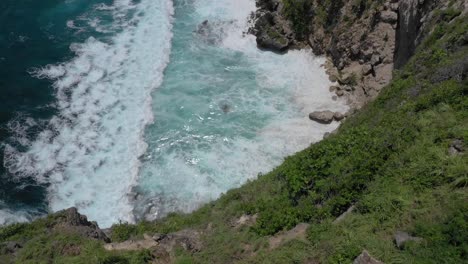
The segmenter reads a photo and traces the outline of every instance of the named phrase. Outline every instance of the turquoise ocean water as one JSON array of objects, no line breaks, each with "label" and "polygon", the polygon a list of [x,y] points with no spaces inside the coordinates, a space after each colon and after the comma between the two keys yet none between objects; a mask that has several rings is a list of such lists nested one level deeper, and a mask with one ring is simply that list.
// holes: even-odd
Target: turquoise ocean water
[{"label": "turquoise ocean water", "polygon": [[345,110],[343,102],[333,101],[328,90],[329,81],[320,66],[325,60],[313,56],[309,51],[293,51],[283,56],[257,50],[254,37],[245,33],[249,26],[249,16],[255,9],[254,0],[128,0],[100,1],[69,0],[65,1],[2,1],[0,41],[2,45],[0,56],[0,131],[1,149],[0,224],[28,220],[48,212],[74,206],[104,227],[120,221],[133,222],[142,219],[155,219],[173,211],[189,211],[279,164],[283,158],[307,146],[335,128],[339,124],[321,125],[306,120],[308,112],[322,109]]}]

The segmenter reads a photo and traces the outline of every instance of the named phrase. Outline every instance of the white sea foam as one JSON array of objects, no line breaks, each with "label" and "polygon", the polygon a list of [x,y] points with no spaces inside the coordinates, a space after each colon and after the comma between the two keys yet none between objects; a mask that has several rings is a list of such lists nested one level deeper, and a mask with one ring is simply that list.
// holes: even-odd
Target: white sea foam
[{"label": "white sea foam", "polygon": [[[331,84],[321,65],[325,62],[324,58],[314,56],[310,50],[291,51],[284,55],[261,51],[257,48],[254,36],[244,34],[248,27],[248,17],[255,9],[255,0],[195,0],[195,11],[199,21],[208,20],[210,25],[223,25],[222,34],[213,34],[224,38],[220,41],[220,48],[232,51],[247,59],[249,69],[254,71],[256,85],[247,89],[235,89],[234,94],[228,94],[224,100],[232,103],[237,98],[252,105],[250,110],[273,116],[265,127],[257,130],[254,138],[237,135],[224,137],[214,133],[201,135],[191,131],[190,120],[182,136],[171,134],[157,140],[156,148],[143,166],[140,187],[144,196],[140,205],[146,218],[153,219],[172,211],[192,211],[201,204],[214,199],[227,190],[237,187],[261,173],[267,172],[280,164],[283,158],[307,147],[312,143],[322,139],[323,135],[336,129],[340,123],[334,122],[329,125],[319,124],[308,120],[308,113],[317,110],[347,111],[347,107],[343,101],[334,101],[328,89]],[[213,109],[213,117],[196,116],[199,122],[208,122],[210,118],[219,118]],[[246,70],[241,66],[228,66],[224,70],[233,72]],[[233,111],[243,111],[233,106]],[[152,160],[158,155],[160,160]],[[239,81],[238,85],[244,85]]]},{"label": "white sea foam", "polygon": [[31,220],[31,218],[26,212],[18,211],[12,211],[8,209],[0,209],[0,227],[3,225],[8,225],[14,223],[16,223],[27,222]]},{"label": "white sea foam", "polygon": [[[112,6],[99,5],[94,13],[107,12],[113,17],[112,23],[105,24],[96,19],[91,19],[89,24],[107,32],[116,32],[113,36],[106,39],[97,39],[91,36],[83,43],[72,44],[70,49],[77,54],[71,61],[56,65],[50,65],[35,71],[37,78],[49,78],[54,80],[59,114],[51,119],[47,127],[30,146],[26,153],[20,152],[10,146],[5,147],[5,166],[17,177],[34,177],[38,182],[48,184],[49,203],[52,211],[75,206],[92,220],[96,220],[102,227],[107,227],[119,220],[133,222],[133,208],[129,195],[136,181],[140,164],[139,157],[144,154],[147,146],[143,140],[144,127],[153,120],[151,108],[151,91],[160,85],[164,71],[169,59],[173,10],[172,2],[167,0],[141,0],[136,4],[131,0],[115,0]],[[74,25],[69,21],[69,28]]]}]

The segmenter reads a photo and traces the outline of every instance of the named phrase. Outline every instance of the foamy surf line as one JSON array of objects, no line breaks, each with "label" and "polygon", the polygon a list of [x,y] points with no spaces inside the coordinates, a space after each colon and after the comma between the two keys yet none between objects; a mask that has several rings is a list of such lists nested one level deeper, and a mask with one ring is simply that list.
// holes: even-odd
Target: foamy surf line
[{"label": "foamy surf line", "polygon": [[[213,96],[223,98],[222,103],[227,102],[226,113],[213,107],[220,104],[213,97],[210,101],[210,109],[203,113],[203,104],[195,109],[190,108],[194,121],[181,115],[176,117],[183,120],[182,125],[177,132],[158,130],[147,138],[152,147],[148,150],[151,154],[142,167],[139,188],[141,194],[137,203],[137,216],[151,220],[162,217],[171,212],[178,211],[189,212],[232,188],[238,187],[250,179],[255,179],[259,172],[266,173],[282,162],[283,158],[305,148],[314,142],[321,140],[324,134],[337,128],[340,123],[334,122],[329,125],[314,123],[308,119],[308,113],[319,110],[347,111],[347,106],[342,101],[334,101],[328,89],[331,84],[324,70],[321,66],[326,60],[314,56],[310,50],[291,51],[284,55],[261,51],[257,48],[254,36],[245,34],[249,27],[248,16],[256,9],[254,0],[197,0],[193,2],[194,12],[189,14],[195,18],[193,28],[206,27],[198,32],[198,37],[213,46],[210,60],[216,61],[215,55],[222,61],[224,56],[233,61],[232,57],[242,57],[244,65],[227,66],[222,70],[241,73],[234,82],[229,82],[229,76],[216,72],[216,79],[225,79],[216,84],[233,93],[220,91]],[[242,115],[241,111],[246,113],[242,119],[248,120],[253,112],[262,113],[254,117],[269,116],[268,124],[259,129],[244,122],[241,130],[223,123],[231,131],[211,132],[220,130],[219,126],[205,129],[214,120],[223,120],[223,116]],[[193,74],[193,70],[187,70],[188,76],[205,76],[210,63],[206,62],[204,68]],[[204,49],[195,42],[184,49],[198,52]],[[243,129],[256,135],[252,138],[241,134]],[[210,85],[203,84],[194,91],[200,92]],[[255,81],[249,83],[249,75],[255,76]],[[201,77],[204,82],[209,81],[211,76]],[[186,60],[182,59],[176,63],[184,64]],[[181,109],[187,109],[182,100]],[[184,76],[183,68],[178,74]],[[213,67],[218,67],[219,63],[213,63]]]},{"label": "foamy surf line", "polygon": [[172,22],[174,11],[172,2],[167,0],[142,0],[136,4],[131,0],[117,0],[110,6],[101,5],[96,7],[96,14],[102,12],[113,17],[112,23],[106,24],[93,23],[89,25],[96,27],[97,31],[116,32],[110,39],[97,39],[91,36],[85,42],[71,45],[71,49],[77,55],[71,61],[55,65],[50,65],[34,72],[36,77],[52,79],[56,92],[58,115],[51,119],[47,127],[29,147],[26,152],[21,152],[10,146],[5,147],[5,167],[18,178],[33,177],[37,182],[48,185],[48,199],[51,212],[74,206],[103,227],[107,227],[119,221],[134,222],[131,192],[137,180],[140,163],[139,157],[145,153],[147,146],[143,139],[144,130],[147,124],[153,121],[151,92],[161,84],[164,70],[169,62],[172,34]]}]

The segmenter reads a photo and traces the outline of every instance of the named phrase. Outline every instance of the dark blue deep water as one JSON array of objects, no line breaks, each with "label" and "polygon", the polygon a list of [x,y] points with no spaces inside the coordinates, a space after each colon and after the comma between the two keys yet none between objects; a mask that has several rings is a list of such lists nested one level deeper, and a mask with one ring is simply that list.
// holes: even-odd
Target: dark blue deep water
[{"label": "dark blue deep water", "polygon": [[0,5],[0,210],[11,208],[17,209],[22,208],[43,213],[47,210],[46,197],[44,187],[36,183],[31,179],[18,179],[8,173],[4,166],[4,148],[6,143],[10,144],[21,149],[21,144],[14,139],[18,131],[14,131],[28,120],[35,120],[34,124],[28,127],[27,131],[21,131],[21,134],[32,140],[42,129],[41,125],[55,113],[55,104],[54,90],[49,80],[36,78],[29,74],[33,69],[66,60],[73,56],[68,46],[73,42],[80,41],[86,38],[86,31],[78,31],[67,27],[67,20],[87,12],[94,4],[108,1],[70,0],[1,0]]}]

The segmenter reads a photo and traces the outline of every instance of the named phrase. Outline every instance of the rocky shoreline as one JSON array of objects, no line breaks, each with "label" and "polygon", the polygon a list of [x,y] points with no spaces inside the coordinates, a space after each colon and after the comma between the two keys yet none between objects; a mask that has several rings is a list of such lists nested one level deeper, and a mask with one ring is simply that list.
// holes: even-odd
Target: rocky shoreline
[{"label": "rocky shoreline", "polygon": [[[443,9],[449,4],[435,0],[388,0],[373,3],[368,1],[336,1],[325,10],[323,10],[323,4],[316,0],[302,1],[302,8],[306,8],[305,13],[307,25],[306,33],[301,36],[294,31],[294,24],[288,17],[287,2],[289,7],[294,4],[287,0],[257,0],[258,9],[254,16],[255,26],[249,31],[257,37],[258,48],[279,53],[284,53],[291,49],[311,48],[316,55],[324,55],[328,59],[324,66],[332,84],[330,88],[334,99],[343,98],[350,107],[350,115],[377,97],[382,89],[391,82],[394,70],[402,67],[434,25],[434,10]],[[311,113],[311,119],[323,123],[331,122],[329,118],[317,118],[321,117],[329,117],[330,113],[325,112]],[[468,10],[466,1],[456,1],[455,6],[464,14]],[[320,11],[325,11],[329,14],[325,20],[320,16]]]}]

